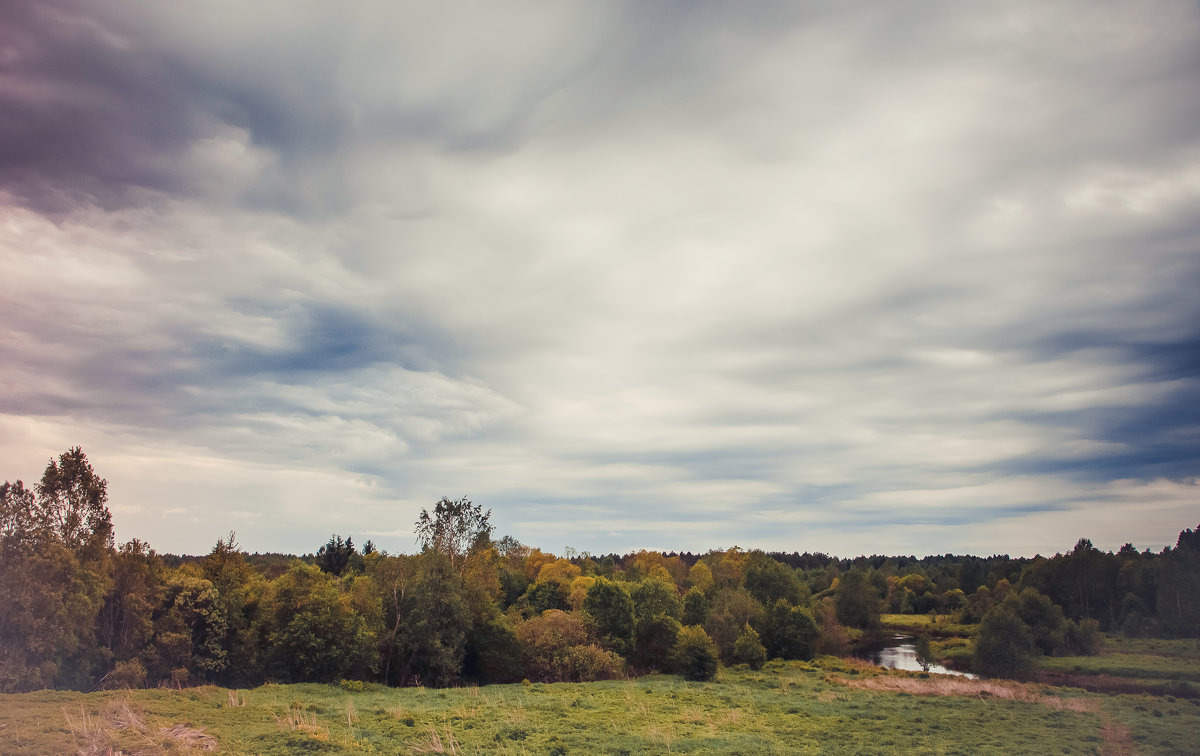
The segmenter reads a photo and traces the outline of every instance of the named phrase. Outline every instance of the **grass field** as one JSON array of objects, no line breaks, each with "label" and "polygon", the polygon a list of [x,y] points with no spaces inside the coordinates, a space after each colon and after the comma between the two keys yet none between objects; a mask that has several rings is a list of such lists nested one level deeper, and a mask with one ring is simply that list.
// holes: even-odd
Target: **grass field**
[{"label": "grass field", "polygon": [[853,662],[826,657],[812,663],[772,663],[762,670],[725,669],[714,682],[691,683],[667,676],[584,684],[532,684],[445,689],[394,689],[356,685],[269,685],[241,692],[211,687],[84,694],[52,692],[0,696],[0,752],[5,754],[104,753],[107,748],[130,754],[217,752],[244,754],[361,753],[637,754],[644,753],[1022,753],[1039,754],[1194,753],[1200,740],[1200,703],[1166,697],[1093,695],[1073,689],[884,672]]},{"label": "grass field", "polygon": [[971,635],[977,626],[972,624],[961,624],[953,622],[950,615],[908,614],[883,614],[880,618],[880,623],[884,629],[902,633],[918,634],[925,633],[937,637],[967,637]]}]

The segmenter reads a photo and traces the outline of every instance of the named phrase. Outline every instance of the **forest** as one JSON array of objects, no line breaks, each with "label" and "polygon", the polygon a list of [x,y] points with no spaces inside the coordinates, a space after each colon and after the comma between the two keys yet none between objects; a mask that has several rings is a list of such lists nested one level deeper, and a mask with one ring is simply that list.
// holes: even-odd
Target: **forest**
[{"label": "forest", "polygon": [[1180,532],[1175,546],[1156,553],[1127,544],[1113,554],[1082,538],[1067,552],[1048,557],[876,556],[841,559],[819,553],[768,553],[731,548],[700,554],[645,551],[629,554],[549,553],[493,532],[490,512],[466,499],[437,501],[416,523],[421,552],[395,555],[335,533],[311,555],[247,554],[231,532],[202,557],[161,555],[137,539],[116,545],[105,483],[78,446],[50,461],[39,483],[4,482],[0,495],[0,693],[53,689],[93,690],[205,684],[240,687],[279,683],[357,681],[395,686],[606,680],[663,670],[694,680],[711,679],[722,666],[840,654],[880,629],[881,614],[944,617],[975,628],[970,658],[958,660],[981,674],[1021,677],[1042,656],[1094,654],[1105,635],[1133,638],[1194,637],[1200,624],[1200,528]]}]

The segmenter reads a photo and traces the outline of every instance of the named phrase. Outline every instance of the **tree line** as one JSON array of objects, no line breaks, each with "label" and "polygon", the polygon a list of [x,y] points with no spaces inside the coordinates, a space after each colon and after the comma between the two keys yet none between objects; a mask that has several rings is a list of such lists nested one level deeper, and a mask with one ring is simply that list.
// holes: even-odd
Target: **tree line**
[{"label": "tree line", "polygon": [[337,534],[308,556],[254,555],[243,552],[231,532],[202,557],[161,556],[141,540],[115,545],[105,484],[78,447],[50,462],[36,488],[6,481],[0,489],[0,692],[52,688],[91,689],[209,683],[245,687],[267,682],[361,680],[396,685],[452,685],[464,682],[587,681],[660,670],[708,680],[722,663],[759,666],[769,658],[806,659],[817,653],[842,653],[850,642],[879,628],[880,612],[950,614],[961,623],[978,623],[974,664],[984,673],[1007,674],[1025,671],[1038,654],[1094,653],[1102,631],[1139,636],[1193,636],[1200,622],[1200,531],[1184,530],[1174,548],[1139,552],[1130,545],[1110,554],[1081,539],[1069,553],[1030,559],[963,556],[834,558],[823,554],[767,553],[734,548],[700,554],[645,551],[627,555],[552,554],[494,534],[489,513],[466,499],[439,501],[416,522],[420,553],[393,555]]}]

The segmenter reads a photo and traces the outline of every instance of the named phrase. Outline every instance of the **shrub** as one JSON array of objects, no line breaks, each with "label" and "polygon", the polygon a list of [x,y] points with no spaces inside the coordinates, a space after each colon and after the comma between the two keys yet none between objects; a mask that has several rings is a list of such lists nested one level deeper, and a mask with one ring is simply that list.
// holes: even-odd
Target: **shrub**
[{"label": "shrub", "polygon": [[634,645],[633,663],[646,668],[660,668],[669,663],[670,655],[675,646],[681,626],[679,622],[671,616],[662,614],[637,620]]},{"label": "shrub", "polygon": [[1098,655],[1103,647],[1103,636],[1100,631],[1099,623],[1096,619],[1086,618],[1076,623],[1072,621],[1067,624],[1067,644],[1072,653],[1079,655]]},{"label": "shrub", "polygon": [[701,626],[688,626],[680,630],[673,655],[674,667],[685,679],[701,681],[714,679],[718,669],[718,648]]},{"label": "shrub", "polygon": [[790,605],[787,601],[780,599],[770,608],[764,628],[764,641],[767,654],[772,658],[795,659],[807,660],[812,658],[818,633],[817,626],[810,612],[803,608]]},{"label": "shrub", "polygon": [[144,686],[147,678],[147,671],[139,659],[134,659],[118,661],[105,680],[106,687],[113,688],[140,688]]},{"label": "shrub", "polygon": [[559,610],[550,610],[523,623],[516,631],[524,651],[526,670],[529,677],[546,682],[584,682],[599,679],[613,679],[622,675],[624,663],[619,655],[603,649],[593,643],[584,620],[580,616]]},{"label": "shrub", "polygon": [[750,625],[746,624],[741,635],[736,640],[734,646],[734,662],[748,664],[751,668],[756,670],[761,669],[767,658],[766,650],[761,641],[759,635]]},{"label": "shrub", "polygon": [[1009,604],[1003,603],[988,610],[984,615],[975,636],[972,663],[975,671],[989,675],[1014,675],[1027,671],[1032,665],[1036,649],[1028,628]]}]

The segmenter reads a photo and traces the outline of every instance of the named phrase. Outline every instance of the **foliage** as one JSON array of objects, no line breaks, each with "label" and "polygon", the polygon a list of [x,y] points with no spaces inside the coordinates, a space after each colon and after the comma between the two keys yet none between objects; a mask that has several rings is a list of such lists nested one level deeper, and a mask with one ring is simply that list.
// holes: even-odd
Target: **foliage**
[{"label": "foliage", "polygon": [[330,537],[329,541],[316,552],[316,564],[324,572],[339,576],[351,568],[362,569],[362,558],[355,551],[352,538],[348,536],[344,542],[340,535],[335,534]]},{"label": "foliage", "polygon": [[487,543],[493,530],[490,521],[491,510],[484,511],[481,507],[464,498],[452,501],[445,497],[435,504],[433,515],[423,509],[416,523],[415,529],[419,541],[423,548],[439,552],[448,558],[452,567],[457,568],[463,557],[469,550],[481,547]]},{"label": "foliage", "polygon": [[673,667],[684,679],[701,681],[714,679],[719,666],[719,652],[714,642],[700,626],[686,626],[679,631],[673,655]]},{"label": "foliage", "polygon": [[733,662],[749,665],[751,669],[760,669],[767,660],[767,651],[761,640],[759,635],[748,623],[744,628],[742,633],[734,643],[733,656]]},{"label": "foliage", "polygon": [[807,600],[807,590],[792,569],[759,551],[748,554],[743,581],[745,589],[760,603],[765,606],[770,606],[780,599],[784,600],[793,605],[800,605]]},{"label": "foliage", "polygon": [[517,635],[525,652],[526,670],[528,678],[550,682],[576,682],[603,679],[613,679],[623,674],[623,662],[619,656],[594,644],[585,622],[578,615],[558,610],[550,610],[539,616],[526,621],[517,630]]},{"label": "foliage", "polygon": [[676,644],[678,634],[681,628],[679,621],[667,614],[658,614],[637,620],[635,629],[634,650],[631,660],[635,665],[644,669],[663,669],[669,666],[670,655]]},{"label": "foliage", "polygon": [[835,604],[838,620],[845,625],[864,629],[878,626],[880,613],[880,596],[864,571],[856,569],[842,577],[836,593]]},{"label": "foliage", "polygon": [[629,593],[623,585],[611,580],[600,578],[587,590],[582,606],[582,610],[604,647],[626,656],[632,652],[632,644],[635,627],[634,605]]},{"label": "foliage", "polygon": [[975,637],[972,666],[977,672],[995,676],[1020,675],[1032,668],[1035,653],[1037,649],[1028,627],[1020,618],[1011,603],[1003,603],[988,610],[981,621]]},{"label": "foliage", "polygon": [[791,605],[784,599],[778,599],[771,607],[764,624],[762,638],[768,657],[774,658],[807,660],[813,658],[818,631],[816,623],[811,613],[807,609]]},{"label": "foliage", "polygon": [[928,672],[930,667],[937,661],[928,635],[923,633],[916,637],[914,648],[917,662],[921,665],[924,671]]},{"label": "foliage", "polygon": [[707,633],[716,644],[723,660],[732,661],[734,651],[733,646],[746,624],[761,626],[765,618],[765,611],[761,604],[743,589],[723,589],[718,591],[714,598],[712,610],[704,626]]},{"label": "foliage", "polygon": [[355,667],[370,666],[375,640],[363,617],[354,611],[350,599],[331,578],[314,566],[296,562],[288,572],[273,582],[264,603],[263,631],[266,641],[266,667],[269,675],[277,679],[331,681],[347,676]]}]

